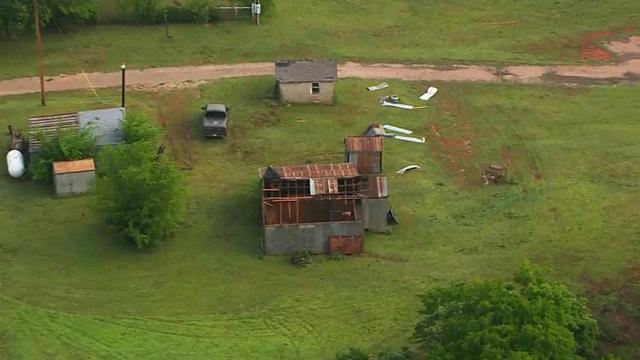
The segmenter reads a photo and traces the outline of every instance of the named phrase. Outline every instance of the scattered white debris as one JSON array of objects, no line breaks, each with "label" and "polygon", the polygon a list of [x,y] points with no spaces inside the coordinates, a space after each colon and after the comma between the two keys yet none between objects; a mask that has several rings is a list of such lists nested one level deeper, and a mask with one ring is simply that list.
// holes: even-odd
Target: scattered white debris
[{"label": "scattered white debris", "polygon": [[429,87],[425,93],[418,98],[421,100],[422,100],[426,101],[433,97],[438,91],[438,89],[434,87]]},{"label": "scattered white debris", "polygon": [[383,89],[389,87],[389,85],[385,82],[383,82],[377,85],[373,86],[371,86],[367,87],[368,91],[375,91]]},{"label": "scattered white debris", "polygon": [[382,126],[384,127],[383,128],[388,130],[397,132],[409,135],[413,133],[413,131],[398,127],[392,125],[388,125],[386,124]]},{"label": "scattered white debris", "polygon": [[411,106],[413,105],[399,104],[386,101],[383,101],[382,104],[383,106],[392,107],[393,107],[406,110],[411,110],[415,107]]},{"label": "scattered white debris", "polygon": [[394,138],[395,139],[403,141],[411,142],[416,143],[425,143],[426,141],[425,137],[420,138],[408,137],[396,135]]},{"label": "scattered white debris", "polygon": [[416,165],[409,165],[395,172],[398,174],[403,174],[408,171],[411,170],[415,169],[419,169],[420,167]]}]

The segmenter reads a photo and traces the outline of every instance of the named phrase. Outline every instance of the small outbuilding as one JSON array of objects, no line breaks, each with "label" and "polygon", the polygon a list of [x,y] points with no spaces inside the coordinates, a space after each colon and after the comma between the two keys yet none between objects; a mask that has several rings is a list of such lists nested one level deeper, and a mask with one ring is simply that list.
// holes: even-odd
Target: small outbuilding
[{"label": "small outbuilding", "polygon": [[383,137],[379,136],[364,136],[360,137],[346,137],[344,141],[345,143],[345,162],[348,163],[355,164],[360,174],[372,174],[381,173],[382,167]]},{"label": "small outbuilding", "polygon": [[332,103],[334,96],[334,84],[337,78],[337,63],[332,60],[282,60],[275,63],[276,87],[280,101],[288,103]]},{"label": "small outbuilding", "polygon": [[67,161],[53,162],[53,178],[55,190],[55,194],[61,196],[79,194],[90,192],[93,188],[93,184],[95,177],[95,165],[93,159],[82,159],[84,160]]}]

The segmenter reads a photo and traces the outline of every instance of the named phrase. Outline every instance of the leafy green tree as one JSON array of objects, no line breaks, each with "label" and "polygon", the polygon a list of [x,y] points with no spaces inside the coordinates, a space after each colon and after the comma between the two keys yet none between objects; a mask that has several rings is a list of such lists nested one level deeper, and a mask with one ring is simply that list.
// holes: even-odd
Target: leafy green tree
[{"label": "leafy green tree", "polygon": [[[78,23],[86,22],[95,18],[96,8],[96,0],[48,0],[39,2],[40,18],[41,25],[45,27],[51,25],[62,27]],[[33,0],[0,0],[0,34],[4,37],[14,37],[23,32],[32,30],[34,22],[34,9]]]},{"label": "leafy green tree", "polygon": [[76,160],[88,158],[93,158],[97,152],[96,140],[93,136],[90,127],[86,127],[79,131],[71,129],[58,129],[52,137],[48,138],[41,132],[36,134],[36,137],[41,144],[40,150],[36,155],[30,165],[29,170],[34,180],[52,183],[52,166],[53,162],[60,161]]},{"label": "leafy green tree", "polygon": [[422,297],[423,307],[421,313],[423,317],[416,326],[414,335],[421,345],[429,359],[580,359],[593,356],[598,327],[596,322],[590,315],[584,299],[579,297],[562,284],[548,281],[540,272],[526,263],[511,282],[491,281],[463,283],[432,289]]},{"label": "leafy green tree", "polygon": [[135,243],[139,248],[150,247],[167,238],[175,231],[182,217],[185,196],[182,173],[172,161],[156,152],[159,131],[144,118],[136,115],[128,115],[122,126],[128,143],[115,147],[105,146],[100,152],[98,159],[98,176],[97,185],[100,202],[108,217],[109,224],[128,241]]}]

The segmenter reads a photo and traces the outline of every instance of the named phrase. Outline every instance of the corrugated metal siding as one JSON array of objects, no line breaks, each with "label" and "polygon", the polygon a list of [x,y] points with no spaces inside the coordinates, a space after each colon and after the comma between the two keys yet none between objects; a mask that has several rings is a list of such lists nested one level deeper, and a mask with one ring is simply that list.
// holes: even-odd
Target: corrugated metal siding
[{"label": "corrugated metal siding", "polygon": [[95,171],[86,171],[88,172],[83,172],[59,174],[54,175],[54,183],[56,195],[69,195],[86,193],[92,190],[95,177]]},{"label": "corrugated metal siding", "polygon": [[346,235],[344,236],[329,236],[329,252],[332,253],[340,252],[344,254],[359,254],[363,252],[363,235]]},{"label": "corrugated metal siding", "polygon": [[95,110],[78,112],[79,129],[83,129],[87,126],[91,126],[92,133],[97,139],[97,146],[120,144],[124,141],[124,136],[121,124],[125,117],[125,108],[111,108],[109,109]]},{"label": "corrugated metal siding", "polygon": [[383,137],[375,136],[364,136],[362,137],[345,137],[345,151],[350,152],[383,152]]},{"label": "corrugated metal siding", "polygon": [[41,147],[40,141],[36,138],[36,134],[42,132],[47,140],[54,136],[58,129],[73,129],[77,130],[79,126],[78,113],[67,113],[65,114],[61,114],[31,117],[28,119],[29,137],[29,150],[32,152],[38,151]]},{"label": "corrugated metal siding", "polygon": [[383,176],[373,176],[369,178],[369,190],[368,197],[373,198],[377,198],[388,197],[387,184],[387,178]]}]

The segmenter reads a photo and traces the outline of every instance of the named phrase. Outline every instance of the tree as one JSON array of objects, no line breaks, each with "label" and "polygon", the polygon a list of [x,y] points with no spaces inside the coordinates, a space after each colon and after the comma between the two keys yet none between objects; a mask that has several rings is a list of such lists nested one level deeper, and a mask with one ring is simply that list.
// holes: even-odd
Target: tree
[{"label": "tree", "polygon": [[526,263],[511,282],[491,281],[463,283],[432,289],[422,297],[423,307],[421,313],[423,317],[416,325],[414,335],[430,359],[580,359],[593,356],[596,338],[598,331],[596,322],[589,313],[584,299],[577,296],[564,285],[548,281],[539,270],[533,269]]},{"label": "tree", "polygon": [[[95,17],[96,9],[96,0],[48,0],[39,2],[41,26],[45,27],[52,23],[56,26],[63,27],[73,24],[89,21]],[[33,29],[34,21],[34,7],[33,0],[2,0],[0,3],[0,34],[4,37],[14,37],[20,33]]]},{"label": "tree", "polygon": [[52,183],[52,163],[58,161],[65,161],[92,158],[96,155],[97,151],[96,139],[94,138],[90,127],[85,127],[84,129],[77,131],[73,129],[65,129],[59,128],[53,136],[48,138],[41,132],[36,134],[36,137],[41,144],[41,148],[30,165],[29,170],[34,180]]},{"label": "tree", "polygon": [[157,145],[156,141],[159,131],[144,118],[136,115],[129,115],[123,123],[123,127],[127,143],[116,147],[107,146],[101,150],[98,159],[98,179],[97,186],[101,204],[108,217],[109,224],[128,241],[135,243],[139,248],[150,247],[167,238],[174,232],[180,221],[184,206],[183,175],[170,159],[156,153]]}]

